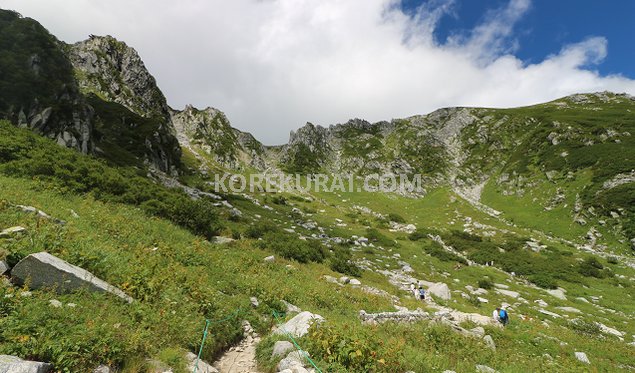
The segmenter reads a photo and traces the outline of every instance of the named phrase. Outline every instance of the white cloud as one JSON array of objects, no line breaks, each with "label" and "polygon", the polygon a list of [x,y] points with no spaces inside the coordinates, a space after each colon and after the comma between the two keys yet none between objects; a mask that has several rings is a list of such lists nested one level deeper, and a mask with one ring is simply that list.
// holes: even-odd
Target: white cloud
[{"label": "white cloud", "polygon": [[425,113],[443,106],[471,105],[501,107],[538,103],[576,92],[606,90],[635,93],[635,81],[619,76],[602,77],[590,68],[604,59],[607,53],[607,39],[596,37],[563,47],[561,51],[536,64],[526,65],[515,57],[514,25],[531,7],[529,0],[512,0],[503,8],[490,11],[482,23],[465,36],[456,35],[443,45],[434,42],[433,33],[440,19],[453,12],[454,0],[434,0],[420,7],[413,17],[399,11],[399,0],[182,0],[177,2],[164,0],[56,0],[0,0],[0,7],[16,10],[39,21],[62,40],[72,42],[86,38],[90,34],[111,34],[137,49],[174,108],[190,103],[200,107],[214,106],[226,112],[235,127],[251,132],[266,143],[286,143],[288,132],[310,121],[317,124],[326,125],[357,117],[373,121]]}]

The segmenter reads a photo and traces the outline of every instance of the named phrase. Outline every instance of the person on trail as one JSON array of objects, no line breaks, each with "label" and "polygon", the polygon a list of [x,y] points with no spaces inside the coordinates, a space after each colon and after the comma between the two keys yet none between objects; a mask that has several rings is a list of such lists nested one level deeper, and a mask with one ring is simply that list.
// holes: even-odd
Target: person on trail
[{"label": "person on trail", "polygon": [[418,293],[419,291],[419,296],[422,301],[425,301],[425,291],[423,287],[421,286],[419,286]]},{"label": "person on trail", "polygon": [[509,319],[507,311],[503,308],[500,308],[499,311],[499,319],[502,324],[505,325],[508,323]]},{"label": "person on trail", "polygon": [[500,315],[499,317],[500,312],[500,308],[499,307],[495,307],[497,308],[493,311],[492,316],[493,320],[497,322],[500,322]]},{"label": "person on trail", "polygon": [[411,283],[410,286],[410,291],[415,297],[416,299],[418,295],[417,292],[416,288],[414,283]]}]

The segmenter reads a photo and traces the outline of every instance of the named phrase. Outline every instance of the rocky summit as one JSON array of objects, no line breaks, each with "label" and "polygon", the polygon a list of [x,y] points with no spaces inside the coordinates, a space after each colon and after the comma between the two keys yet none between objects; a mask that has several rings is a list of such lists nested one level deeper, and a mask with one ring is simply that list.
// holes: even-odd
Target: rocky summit
[{"label": "rocky summit", "polygon": [[[0,346],[0,372],[475,372],[627,372],[635,370],[635,113],[635,97],[613,92],[581,93],[526,107],[502,109],[456,107],[373,123],[360,118],[322,127],[309,123],[292,132],[286,145],[267,146],[250,134],[233,127],[229,116],[213,106],[172,108],[135,48],[110,36],[94,36],[70,45],[59,41],[35,20],[0,9]],[[362,183],[374,175],[388,178],[402,176],[419,181],[421,189],[346,189],[347,184]],[[325,180],[344,175],[342,189],[286,188],[284,180]],[[256,177],[278,177],[266,190],[255,188]],[[221,179],[232,188],[220,188]]]}]

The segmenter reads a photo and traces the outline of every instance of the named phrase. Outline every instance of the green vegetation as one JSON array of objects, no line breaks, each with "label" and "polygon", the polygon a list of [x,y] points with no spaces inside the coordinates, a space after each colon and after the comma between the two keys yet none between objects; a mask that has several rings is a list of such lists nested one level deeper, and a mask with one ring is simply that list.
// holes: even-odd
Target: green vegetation
[{"label": "green vegetation", "polygon": [[139,171],[131,168],[120,168],[108,166],[104,162],[68,149],[61,148],[50,140],[37,135],[27,130],[16,128],[6,121],[0,121],[0,173],[8,176],[35,179],[45,187],[55,189],[65,193],[87,193],[99,200],[130,204],[140,207],[150,215],[166,218],[196,233],[210,238],[218,232],[220,226],[215,209],[210,201],[203,199],[194,202],[183,192],[173,189],[168,189],[155,183],[142,175]]}]

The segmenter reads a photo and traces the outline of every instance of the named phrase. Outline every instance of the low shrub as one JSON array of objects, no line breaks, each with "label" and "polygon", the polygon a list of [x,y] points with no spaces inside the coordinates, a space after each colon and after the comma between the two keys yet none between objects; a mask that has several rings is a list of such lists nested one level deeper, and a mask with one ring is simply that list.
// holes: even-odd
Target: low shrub
[{"label": "low shrub", "polygon": [[488,290],[493,288],[493,282],[489,279],[485,278],[478,281],[478,287],[481,288],[486,289]]},{"label": "low shrub", "polygon": [[388,220],[391,221],[402,224],[406,224],[406,220],[400,215],[395,213],[389,213],[388,216]]},{"label": "low shrub", "polygon": [[425,251],[432,256],[444,261],[448,262],[453,261],[467,265],[467,260],[455,254],[444,249],[438,242],[432,242],[428,245],[424,246]]},{"label": "low shrub", "polygon": [[344,248],[336,249],[330,259],[330,267],[333,271],[352,276],[357,277],[361,277],[362,273],[360,268],[351,260],[352,258],[351,254],[349,250]]}]

